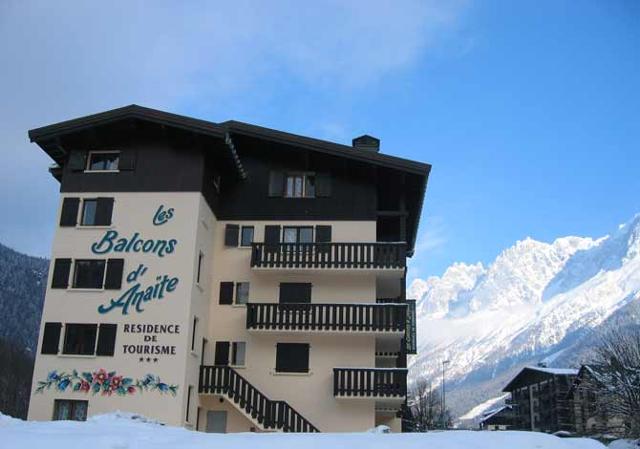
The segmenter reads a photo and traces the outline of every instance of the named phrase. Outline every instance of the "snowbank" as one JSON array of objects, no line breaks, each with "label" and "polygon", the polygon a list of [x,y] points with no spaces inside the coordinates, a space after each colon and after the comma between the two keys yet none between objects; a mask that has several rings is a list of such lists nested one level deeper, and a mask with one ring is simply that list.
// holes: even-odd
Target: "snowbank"
[{"label": "snowbank", "polygon": [[94,417],[86,422],[59,421],[55,422],[28,422],[0,417],[0,449],[31,449],[44,447],[51,449],[87,448],[96,449],[196,449],[213,448],[236,449],[327,449],[353,448],[384,449],[399,447],[406,449],[423,449],[427,448],[448,449],[602,449],[606,447],[596,441],[585,439],[562,439],[546,434],[523,432],[484,432],[462,431],[435,432],[424,434],[390,434],[369,432],[342,434],[258,434],[254,433],[234,434],[208,434],[147,422],[144,418],[124,413],[119,413]]}]

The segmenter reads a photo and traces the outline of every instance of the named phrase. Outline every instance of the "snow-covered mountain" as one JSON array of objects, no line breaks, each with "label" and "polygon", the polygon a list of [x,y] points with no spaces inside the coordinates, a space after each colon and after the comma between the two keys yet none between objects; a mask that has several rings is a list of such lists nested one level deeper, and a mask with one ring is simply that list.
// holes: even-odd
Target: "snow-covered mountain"
[{"label": "snow-covered mountain", "polygon": [[562,237],[549,244],[528,238],[503,251],[490,265],[457,263],[448,268],[442,276],[413,281],[408,291],[408,296],[418,299],[418,333],[419,355],[410,362],[412,379],[423,376],[437,383],[441,374],[443,360],[449,360],[447,375],[454,412],[461,413],[490,398],[499,396],[502,383],[524,364],[538,361],[546,357],[549,364],[567,363],[566,349],[573,346],[625,305],[640,299],[640,214],[603,238]]}]

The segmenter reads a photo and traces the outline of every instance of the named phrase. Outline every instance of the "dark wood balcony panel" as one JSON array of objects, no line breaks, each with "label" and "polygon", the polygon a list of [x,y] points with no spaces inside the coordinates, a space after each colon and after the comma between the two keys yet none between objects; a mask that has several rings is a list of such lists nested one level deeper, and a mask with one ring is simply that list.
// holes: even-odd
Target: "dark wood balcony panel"
[{"label": "dark wood balcony panel", "polygon": [[374,332],[396,332],[401,333],[405,331],[407,306],[402,304],[335,304],[313,303],[247,303],[246,328],[250,330],[317,331]]},{"label": "dark wood balcony panel", "polygon": [[255,268],[304,269],[403,269],[406,265],[406,243],[394,243],[373,242],[369,243],[286,243],[272,244],[252,243],[251,267]]},{"label": "dark wood balcony panel", "polygon": [[334,368],[334,396],[339,397],[360,397],[383,398],[405,398],[407,393],[407,374],[408,370],[405,368]]}]

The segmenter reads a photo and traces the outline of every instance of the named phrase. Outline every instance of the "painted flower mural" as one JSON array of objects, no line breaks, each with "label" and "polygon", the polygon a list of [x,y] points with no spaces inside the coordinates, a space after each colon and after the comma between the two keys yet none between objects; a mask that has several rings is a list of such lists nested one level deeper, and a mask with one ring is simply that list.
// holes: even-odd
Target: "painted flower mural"
[{"label": "painted flower mural", "polygon": [[141,393],[145,391],[157,391],[163,394],[168,393],[175,396],[177,392],[178,385],[170,385],[161,381],[160,377],[149,374],[140,379],[135,379],[119,375],[114,371],[109,372],[103,369],[92,372],[84,372],[80,373],[75,369],[71,373],[59,372],[55,370],[50,372],[46,380],[37,382],[36,393],[40,393],[53,387],[58,391],[65,391],[69,390],[75,392],[99,394],[109,396],[114,394],[122,396],[134,394],[137,392]]}]

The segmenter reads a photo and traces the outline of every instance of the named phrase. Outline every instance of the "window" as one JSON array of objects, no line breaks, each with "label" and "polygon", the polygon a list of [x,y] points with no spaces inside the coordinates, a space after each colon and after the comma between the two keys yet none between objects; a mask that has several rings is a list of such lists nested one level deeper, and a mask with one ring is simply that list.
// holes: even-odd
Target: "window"
[{"label": "window", "polygon": [[118,164],[119,160],[120,152],[116,151],[112,151],[108,152],[90,152],[87,166],[86,171],[114,171],[118,170]]},{"label": "window", "polygon": [[[72,286],[73,288],[117,290],[121,288],[124,265],[124,259],[110,259],[106,260],[96,259],[77,259],[75,263]],[[67,288],[70,269],[71,267],[71,259],[56,259],[55,261],[52,288]]]},{"label": "window", "polygon": [[289,198],[315,198],[315,175],[311,173],[306,174],[298,173],[297,174],[291,173],[285,175],[284,192],[284,197]]},{"label": "window", "polygon": [[237,282],[236,285],[236,293],[235,304],[247,304],[249,300],[249,296],[250,282]]},{"label": "window", "polygon": [[307,226],[302,227],[283,227],[283,239],[284,243],[313,243],[313,227]]},{"label": "window", "polygon": [[[82,200],[82,206],[79,224],[82,226],[109,226],[112,222],[112,218],[114,199],[107,197],[89,198]],[[65,197],[63,201],[60,219],[60,226],[65,227],[72,227],[78,225],[78,212],[80,208],[80,198],[74,197]]]},{"label": "window", "polygon": [[98,341],[96,351],[96,356],[113,356],[114,354],[116,336],[117,332],[117,324],[109,324],[103,323],[99,325]]},{"label": "window", "polygon": [[230,365],[232,366],[241,367],[245,367],[246,346],[246,342],[232,342],[232,347]]},{"label": "window", "polygon": [[203,251],[200,251],[198,257],[197,272],[196,279],[196,283],[199,284],[201,283],[201,272],[204,255],[202,252]]},{"label": "window", "polygon": [[197,328],[198,318],[194,316],[193,318],[192,329],[191,347],[191,351],[195,353],[195,351],[196,332]]},{"label": "window", "polygon": [[194,386],[189,385],[188,388],[187,400],[186,407],[185,421],[188,423],[190,422],[190,406],[193,387]]},{"label": "window", "polygon": [[246,342],[240,342],[218,341],[215,346],[215,365],[225,366],[229,365],[237,367],[244,367],[246,362]]},{"label": "window", "polygon": [[84,226],[88,226],[95,225],[96,212],[97,204],[97,199],[85,199],[83,202],[83,209],[81,223]]},{"label": "window", "polygon": [[114,199],[112,198],[96,198],[92,199],[84,199],[81,219],[80,224],[83,226],[108,226],[112,224],[112,218]]},{"label": "window", "polygon": [[42,343],[41,354],[58,354],[59,341],[60,337],[62,323],[58,322],[46,322],[44,327]]},{"label": "window", "polygon": [[[103,323],[99,325],[93,324],[67,323],[65,326],[65,333],[63,349],[63,354],[76,355],[84,355],[113,356],[117,331],[117,324],[111,324]],[[59,327],[57,335],[53,335],[52,339],[49,343],[53,350],[54,340],[57,349],[57,342],[59,338]],[[56,325],[60,323],[46,323],[45,328],[45,339],[48,324]],[[46,342],[43,342],[43,350],[44,352]]]},{"label": "window", "polygon": [[105,260],[76,260],[73,281],[73,288],[101,289],[103,286],[106,262]]},{"label": "window", "polygon": [[281,171],[275,170],[269,172],[268,197],[275,197],[302,198],[320,198],[332,196],[332,185],[330,173],[285,173]]},{"label": "window", "polygon": [[53,420],[64,420],[85,421],[87,417],[88,400],[64,400],[56,399],[54,402],[54,411]]},{"label": "window", "polygon": [[84,355],[94,355],[95,351],[97,328],[97,324],[65,324],[65,337],[64,341],[63,354]]},{"label": "window", "polygon": [[309,370],[309,349],[310,345],[305,343],[277,343],[276,348],[276,372],[285,373],[307,373]]},{"label": "window", "polygon": [[242,226],[241,235],[241,239],[240,246],[246,247],[250,247],[253,242],[254,234],[254,227],[252,226]]}]

